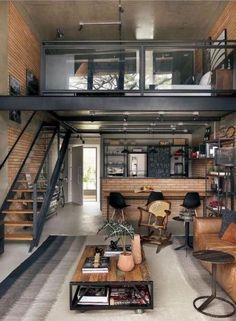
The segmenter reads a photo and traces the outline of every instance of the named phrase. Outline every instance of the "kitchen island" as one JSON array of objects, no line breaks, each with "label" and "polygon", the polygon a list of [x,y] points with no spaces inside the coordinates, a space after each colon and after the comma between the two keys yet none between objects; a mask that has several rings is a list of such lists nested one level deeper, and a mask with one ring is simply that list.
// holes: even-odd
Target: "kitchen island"
[{"label": "kitchen island", "polygon": [[102,212],[104,219],[108,218],[109,214],[112,210],[109,206],[108,199],[110,192],[114,191],[122,193],[126,199],[126,201],[130,206],[126,208],[126,214],[129,220],[137,221],[139,217],[139,212],[137,209],[138,206],[144,206],[150,192],[140,192],[144,186],[149,186],[155,190],[161,191],[163,194],[165,199],[171,201],[171,217],[178,215],[181,209],[180,205],[182,204],[185,194],[190,191],[199,192],[202,202],[201,206],[198,211],[199,215],[203,215],[203,211],[206,197],[210,196],[205,194],[206,185],[206,181],[204,177],[182,178],[139,178],[124,177],[120,178],[102,178]]}]

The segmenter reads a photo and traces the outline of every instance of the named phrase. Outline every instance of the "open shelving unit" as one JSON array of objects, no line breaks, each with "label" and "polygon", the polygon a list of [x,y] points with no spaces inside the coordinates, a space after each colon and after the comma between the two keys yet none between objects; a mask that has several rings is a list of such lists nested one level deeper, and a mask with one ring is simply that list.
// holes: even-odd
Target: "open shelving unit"
[{"label": "open shelving unit", "polygon": [[[119,144],[119,139],[104,139],[103,144],[103,169],[104,177],[132,177],[129,172],[130,172],[129,155],[134,154],[141,154],[145,155],[146,163],[144,174],[136,175],[142,177],[188,177],[189,170],[188,165],[188,144],[173,144],[173,140],[169,139],[170,141],[165,144],[161,144],[158,140],[152,141],[146,140],[145,144],[142,144],[138,139],[132,144],[127,141],[121,139],[122,144]],[[174,169],[174,163],[179,162],[180,171],[177,174]],[[174,154],[179,150],[183,152],[178,155]]]},{"label": "open shelving unit", "polygon": [[[216,154],[212,161],[211,167],[214,169],[210,170],[208,161],[206,164],[206,193],[212,193],[212,197],[215,197],[215,200],[212,200],[206,204],[206,213],[208,210],[209,216],[221,216],[221,209],[227,208],[234,211],[235,205],[235,165],[236,158],[235,143],[235,139],[225,138],[220,138],[217,140],[212,140],[210,143],[218,144],[218,149],[216,150]],[[211,183],[208,182],[211,180]],[[211,187],[209,190],[209,186]]]}]

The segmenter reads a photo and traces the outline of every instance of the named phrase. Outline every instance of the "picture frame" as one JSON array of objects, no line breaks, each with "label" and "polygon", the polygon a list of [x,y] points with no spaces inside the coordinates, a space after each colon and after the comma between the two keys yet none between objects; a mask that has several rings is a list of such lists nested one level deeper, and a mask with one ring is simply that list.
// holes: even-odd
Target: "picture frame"
[{"label": "picture frame", "polygon": [[9,92],[10,96],[19,96],[21,95],[21,91],[20,82],[14,77],[10,75],[9,78]]},{"label": "picture frame", "polygon": [[38,96],[39,92],[39,83],[37,78],[36,78],[34,74],[31,70],[27,69],[26,72],[26,95],[29,96]]},{"label": "picture frame", "polygon": [[9,111],[9,120],[13,121],[19,124],[21,124],[21,111],[17,110],[13,110]]}]

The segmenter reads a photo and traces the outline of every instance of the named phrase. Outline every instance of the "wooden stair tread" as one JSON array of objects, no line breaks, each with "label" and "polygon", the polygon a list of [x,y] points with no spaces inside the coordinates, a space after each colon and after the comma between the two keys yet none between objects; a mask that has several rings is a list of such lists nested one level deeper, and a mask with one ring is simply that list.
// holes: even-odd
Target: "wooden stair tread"
[{"label": "wooden stair tread", "polygon": [[33,236],[29,234],[5,234],[5,240],[32,240],[33,238]]},{"label": "wooden stair tread", "polygon": [[33,226],[33,222],[31,221],[5,221],[4,224],[6,226],[23,226],[21,227],[28,226]]},{"label": "wooden stair tread", "polygon": [[[18,178],[17,183],[23,183],[34,184],[28,181],[26,180],[28,179],[19,179]],[[48,180],[44,179],[40,179],[39,178],[38,183],[45,182]]]},{"label": "wooden stair tread", "polygon": [[1,212],[4,214],[33,214],[33,209],[26,209],[22,210],[5,210]]},{"label": "wooden stair tread", "polygon": [[[18,189],[14,189],[11,191],[16,192],[33,192],[33,189],[24,189],[20,188]],[[37,189],[37,192],[46,192],[46,189]]]},{"label": "wooden stair tread", "polygon": [[[27,203],[33,203],[33,199],[8,199],[7,202],[11,202],[24,203],[24,202]],[[42,203],[43,202],[42,198],[41,200],[37,200],[37,202],[41,202]]]}]

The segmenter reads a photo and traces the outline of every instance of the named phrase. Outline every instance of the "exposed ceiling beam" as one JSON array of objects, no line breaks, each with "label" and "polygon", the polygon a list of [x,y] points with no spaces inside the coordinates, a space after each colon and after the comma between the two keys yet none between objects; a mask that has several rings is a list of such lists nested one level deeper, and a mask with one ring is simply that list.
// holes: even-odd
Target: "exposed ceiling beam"
[{"label": "exposed ceiling beam", "polygon": [[75,97],[55,96],[44,96],[30,97],[22,96],[18,97],[12,96],[0,96],[0,110],[26,110],[57,111],[71,111],[75,110],[80,111],[99,110],[110,111],[173,111],[236,111],[236,97],[232,96],[201,96],[173,97],[137,96],[101,96],[98,95],[94,96],[81,96]]},{"label": "exposed ceiling beam", "polygon": [[51,118],[55,120],[60,123],[61,126],[67,130],[68,130],[73,133],[78,133],[79,131],[78,129],[74,127],[70,124],[67,123],[59,118],[55,112],[47,112]]},{"label": "exposed ceiling beam", "polygon": [[[158,118],[158,115],[153,114],[153,116],[145,116],[145,114],[144,113],[142,117],[132,116],[129,115],[127,119],[128,122],[136,122],[143,121],[141,122],[149,121],[153,121],[170,122],[170,121],[177,122],[187,122],[191,121],[195,122],[199,122],[220,121],[221,117],[217,116],[211,116],[205,117],[199,116],[194,121],[194,116],[185,117],[173,116],[171,117],[167,115]],[[93,115],[82,115],[78,116],[59,116],[62,121],[71,122],[78,122],[85,121],[92,122],[113,121],[122,122],[124,119],[124,115],[119,116],[117,115],[97,115],[99,116]]]}]

